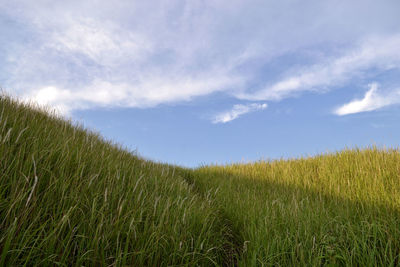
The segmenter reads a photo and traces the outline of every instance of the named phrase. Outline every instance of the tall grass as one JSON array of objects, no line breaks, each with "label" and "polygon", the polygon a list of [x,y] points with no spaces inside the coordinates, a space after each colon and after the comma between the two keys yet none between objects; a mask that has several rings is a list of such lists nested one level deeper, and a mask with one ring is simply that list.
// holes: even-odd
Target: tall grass
[{"label": "tall grass", "polygon": [[0,99],[0,266],[60,265],[65,266],[177,266],[259,266],[278,265],[310,266],[331,265],[364,266],[396,266],[400,264],[400,154],[399,150],[357,149],[309,158],[216,166],[205,166],[194,170],[148,161],[90,131],[58,117],[54,113],[17,102],[3,95]]},{"label": "tall grass", "polygon": [[209,166],[196,170],[194,179],[200,187],[207,188],[214,187],[219,189],[215,199],[240,232],[239,241],[243,244],[239,265],[245,266],[266,265],[323,265],[392,266],[399,265],[400,245],[400,154],[398,150],[380,150],[372,148],[364,150],[348,150],[329,155],[325,155],[312,158],[284,161],[260,162],[249,164],[235,164],[228,166]]},{"label": "tall grass", "polygon": [[211,197],[204,197],[195,193],[193,189],[180,175],[180,168],[146,161],[93,133],[59,118],[53,114],[14,102],[10,98],[2,97],[0,104],[0,265],[61,265],[65,266],[100,265],[137,265],[157,266],[176,265],[220,265],[224,256],[224,225],[220,222]]}]

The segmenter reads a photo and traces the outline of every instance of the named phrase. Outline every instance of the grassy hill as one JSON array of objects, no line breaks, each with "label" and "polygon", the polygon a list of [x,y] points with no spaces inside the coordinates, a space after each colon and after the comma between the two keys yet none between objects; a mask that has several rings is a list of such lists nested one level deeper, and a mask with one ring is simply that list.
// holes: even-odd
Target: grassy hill
[{"label": "grassy hill", "polygon": [[400,152],[396,150],[349,150],[333,154],[295,160],[262,162],[224,166],[205,166],[194,170],[148,161],[92,132],[58,117],[53,113],[16,102],[4,95],[0,100],[0,265],[123,266],[127,265],[150,266],[184,265],[189,266],[323,265],[394,266],[400,264]]}]

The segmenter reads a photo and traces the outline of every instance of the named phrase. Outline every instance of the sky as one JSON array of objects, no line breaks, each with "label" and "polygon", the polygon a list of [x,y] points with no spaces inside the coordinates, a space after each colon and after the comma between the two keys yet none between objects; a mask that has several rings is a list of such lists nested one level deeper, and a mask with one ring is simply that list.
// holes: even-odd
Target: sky
[{"label": "sky", "polygon": [[25,101],[52,107],[60,114],[93,130],[148,159],[191,167],[209,164],[221,164],[309,156],[349,148],[376,145],[380,147],[399,147],[400,140],[400,0],[309,1],[291,0],[274,1],[254,0],[212,0],[86,1],[0,0],[0,86],[4,92]]}]

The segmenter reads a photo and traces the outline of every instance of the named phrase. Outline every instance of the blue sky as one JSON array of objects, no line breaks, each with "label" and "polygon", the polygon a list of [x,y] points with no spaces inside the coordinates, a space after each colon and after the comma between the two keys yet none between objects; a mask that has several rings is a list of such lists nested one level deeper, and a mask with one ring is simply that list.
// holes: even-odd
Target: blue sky
[{"label": "blue sky", "polygon": [[26,101],[52,106],[65,116],[73,119],[148,158],[192,167],[203,164],[297,157],[338,150],[347,147],[374,145],[395,147],[399,145],[400,119],[400,1],[343,1],[255,1],[216,0],[212,1],[19,1],[0,1],[0,85],[4,91]]}]

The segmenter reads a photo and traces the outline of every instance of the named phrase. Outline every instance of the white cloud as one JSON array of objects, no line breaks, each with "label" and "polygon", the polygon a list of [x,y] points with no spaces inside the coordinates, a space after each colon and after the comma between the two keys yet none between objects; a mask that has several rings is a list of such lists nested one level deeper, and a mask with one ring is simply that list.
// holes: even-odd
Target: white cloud
[{"label": "white cloud", "polygon": [[[400,67],[400,57],[398,51],[400,44],[398,13],[400,2],[394,1],[383,4],[372,0],[355,0],[342,5],[333,0],[304,2],[295,0],[275,1],[250,0],[246,1],[190,1],[182,0],[160,1],[78,1],[17,0],[0,2],[0,16],[5,21],[0,26],[2,37],[0,49],[0,85],[16,94],[60,108],[65,112],[98,107],[149,107],[165,103],[184,101],[218,92],[253,101],[279,100],[299,94],[304,91],[325,91],[363,76],[371,68],[382,70]],[[263,73],[265,66],[274,68],[273,60],[300,55],[300,59],[291,61],[275,74]],[[251,88],[253,84],[264,85],[259,91],[259,86]],[[341,47],[344,52],[340,53],[336,47]],[[384,36],[375,39],[370,36]]]},{"label": "white cloud", "polygon": [[346,115],[364,112],[376,110],[387,106],[400,103],[400,90],[390,92],[384,96],[378,92],[378,85],[375,83],[373,83],[362,99],[357,99],[343,105],[335,110],[334,114],[341,116]]},{"label": "white cloud", "polygon": [[225,77],[219,75],[216,77],[211,77],[203,76],[202,78],[178,77],[148,77],[140,81],[133,85],[125,83],[111,83],[107,81],[98,79],[80,90],[72,90],[51,86],[41,88],[37,90],[33,90],[23,95],[24,101],[34,101],[42,105],[52,106],[64,114],[69,114],[71,111],[79,109],[81,110],[96,107],[137,107],[141,108],[152,107],[164,103],[180,101],[187,101],[196,96],[206,95],[224,88],[229,84],[240,83],[241,81],[234,77]]},{"label": "white cloud", "polygon": [[[86,7],[82,4],[72,4],[75,15],[70,17],[71,5],[59,7],[51,11],[45,6],[39,7],[26,5],[19,6],[20,13],[12,14],[14,19],[29,23],[34,36],[32,43],[19,43],[8,58],[19,59],[8,61],[9,67],[5,86],[26,99],[37,100],[41,103],[62,109],[64,113],[79,109],[99,107],[151,107],[159,104],[190,100],[196,97],[229,90],[243,85],[245,78],[241,75],[231,71],[248,57],[247,50],[225,58],[214,57],[214,53],[210,48],[211,42],[207,29],[201,30],[206,24],[207,18],[197,9],[195,4],[185,4],[183,13],[174,18],[170,13],[176,9],[175,4],[158,6],[153,12],[145,12],[141,4],[118,8],[122,3],[117,3],[114,12],[121,15],[116,18],[109,18],[107,4],[98,3],[96,9],[100,15],[93,11],[93,6]],[[176,19],[179,24],[171,24],[171,19]],[[133,12],[127,16],[128,9]],[[82,11],[89,14],[82,15]]]},{"label": "white cloud", "polygon": [[60,89],[53,86],[50,86],[42,88],[33,94],[29,95],[25,95],[22,100],[28,103],[32,102],[40,105],[41,106],[50,106],[63,115],[70,115],[71,108],[68,102],[72,99],[71,92],[67,90]]},{"label": "white cloud", "polygon": [[152,44],[145,37],[123,29],[113,23],[109,22],[102,23],[89,18],[76,19],[74,20],[68,18],[69,22],[66,26],[57,31],[53,32],[49,37],[48,41],[45,45],[48,50],[54,49],[66,53],[79,53],[87,57],[97,64],[111,66],[128,60],[137,61],[146,57],[152,51]]},{"label": "white cloud", "polygon": [[220,113],[215,116],[212,121],[214,124],[221,123],[226,123],[236,119],[241,116],[248,113],[254,112],[259,110],[263,110],[267,108],[267,104],[263,104],[251,103],[253,104],[249,104],[245,105],[241,104],[234,105],[232,109],[228,111]]},{"label": "white cloud", "polygon": [[371,67],[383,71],[394,68],[400,69],[400,55],[399,51],[400,43],[400,35],[394,35],[384,38],[367,39],[358,47],[352,49],[336,59],[326,60],[322,63],[316,64],[299,70],[297,74],[290,76],[262,89],[252,93],[242,93],[237,95],[239,98],[249,100],[279,100],[286,98],[304,91],[310,91],[323,92],[333,87],[337,87],[350,80],[366,74]]}]

